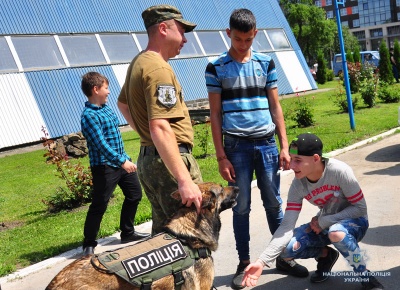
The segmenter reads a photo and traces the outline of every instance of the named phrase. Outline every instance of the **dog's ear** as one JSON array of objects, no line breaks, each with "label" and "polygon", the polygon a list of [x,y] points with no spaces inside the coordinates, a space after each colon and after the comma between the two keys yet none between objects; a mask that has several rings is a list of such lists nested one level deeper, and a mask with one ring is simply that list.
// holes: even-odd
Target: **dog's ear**
[{"label": "dog's ear", "polygon": [[215,202],[216,201],[218,196],[220,195],[223,190],[222,186],[216,184],[210,183],[208,183],[212,185],[208,187],[209,194],[203,194],[202,208],[206,208],[212,206],[214,206]]}]

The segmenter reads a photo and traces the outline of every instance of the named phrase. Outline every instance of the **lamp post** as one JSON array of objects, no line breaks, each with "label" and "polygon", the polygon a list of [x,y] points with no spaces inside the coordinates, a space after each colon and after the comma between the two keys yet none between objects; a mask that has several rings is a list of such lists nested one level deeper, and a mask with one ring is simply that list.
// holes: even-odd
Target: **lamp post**
[{"label": "lamp post", "polygon": [[340,17],[340,12],[338,6],[338,4],[344,5],[345,0],[342,1],[338,0],[334,0],[334,7],[336,18],[338,29],[338,34],[340,46],[341,53],[342,57],[343,75],[346,91],[347,100],[348,106],[348,110],[350,121],[350,126],[353,131],[355,130],[355,124],[351,93],[349,80],[347,64],[345,51],[342,31]]}]

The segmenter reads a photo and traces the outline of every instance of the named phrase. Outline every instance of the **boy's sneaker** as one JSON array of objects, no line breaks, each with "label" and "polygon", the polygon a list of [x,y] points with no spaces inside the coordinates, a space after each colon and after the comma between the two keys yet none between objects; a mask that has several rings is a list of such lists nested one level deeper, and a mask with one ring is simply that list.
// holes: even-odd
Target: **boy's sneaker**
[{"label": "boy's sneaker", "polygon": [[286,261],[282,258],[278,256],[276,260],[276,269],[287,272],[290,275],[298,277],[306,277],[310,274],[309,273],[307,268],[301,265],[297,264],[294,260],[290,260]]},{"label": "boy's sneaker", "polygon": [[242,289],[246,286],[242,286],[242,281],[244,276],[244,272],[245,268],[250,264],[248,263],[243,263],[241,260],[238,266],[237,265],[237,270],[234,276],[233,277],[231,284],[231,288],[234,289]]},{"label": "boy's sneaker", "polygon": [[314,283],[318,283],[326,281],[329,277],[329,273],[337,260],[339,256],[339,252],[330,247],[326,247],[328,248],[328,253],[326,257],[322,257],[318,258],[317,270],[314,273],[310,278],[310,281]]},{"label": "boy's sneaker", "polygon": [[[363,289],[368,290],[381,290],[385,288],[383,286],[374,276],[368,275],[364,276],[360,276],[366,281],[362,281],[361,283],[363,287]],[[370,272],[369,270],[368,272]]]}]

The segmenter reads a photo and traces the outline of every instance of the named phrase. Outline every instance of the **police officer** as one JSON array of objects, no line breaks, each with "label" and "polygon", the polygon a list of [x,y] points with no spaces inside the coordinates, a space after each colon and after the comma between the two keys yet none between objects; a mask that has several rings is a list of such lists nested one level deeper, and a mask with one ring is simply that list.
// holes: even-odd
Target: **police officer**
[{"label": "police officer", "polygon": [[[182,203],[189,207],[193,204],[199,213],[202,199],[200,190],[196,183],[202,182],[202,177],[197,163],[191,153],[193,145],[194,135],[188,110],[184,100],[182,89],[172,68],[168,63],[168,59],[177,56],[187,40],[183,33],[193,31],[196,25],[183,19],[181,12],[175,7],[168,5],[155,5],[142,12],[142,15],[149,39],[147,48],[135,57],[128,68],[126,78],[118,99],[118,107],[132,128],[136,130],[140,137],[141,146],[138,161],[138,175],[146,194],[152,205],[152,235],[161,232],[164,221],[172,215]],[[179,188],[182,201],[177,201],[171,198],[170,194]]]}]

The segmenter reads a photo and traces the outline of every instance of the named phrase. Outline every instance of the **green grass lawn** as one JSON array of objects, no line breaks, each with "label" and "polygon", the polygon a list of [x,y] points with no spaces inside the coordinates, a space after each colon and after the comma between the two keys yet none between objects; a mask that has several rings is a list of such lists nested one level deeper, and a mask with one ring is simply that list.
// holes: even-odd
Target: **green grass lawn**
[{"label": "green grass lawn", "polygon": [[[75,210],[52,214],[47,213],[45,204],[41,200],[53,195],[58,186],[64,186],[63,181],[55,176],[55,165],[45,164],[44,149],[37,151],[0,158],[0,225],[4,224],[0,228],[0,276],[4,276],[19,269],[77,247],[81,246],[84,219],[86,215],[87,207],[83,207]],[[377,103],[376,107],[369,109],[360,102],[360,107],[354,114],[356,127],[354,131],[350,129],[349,115],[345,113],[340,113],[329,98],[335,91],[329,91],[306,95],[311,101],[316,122],[314,126],[306,128],[297,128],[295,123],[288,118],[286,120],[288,139],[292,139],[297,135],[304,132],[311,132],[317,134],[324,143],[324,153],[350,145],[398,126],[397,115],[399,103],[391,104]],[[210,181],[226,184],[219,174],[215,153],[210,133],[206,143],[202,142],[206,137],[205,130],[210,130],[208,125],[195,125],[196,136],[194,154],[197,158],[202,172],[204,181]],[[105,237],[118,231],[120,209],[123,198],[121,191],[117,189],[104,217],[101,225],[100,236]],[[122,133],[126,149],[133,159],[137,158],[139,143],[138,135],[132,131]],[[151,208],[147,199],[144,195],[136,217],[136,223],[139,224],[149,220],[151,216]],[[281,102],[285,113],[293,107],[296,98],[284,98]],[[337,82],[333,81],[323,85],[321,88],[333,88],[337,87]],[[88,158],[79,160],[88,167]],[[205,146],[200,144],[207,144],[207,156],[203,157]]]}]

